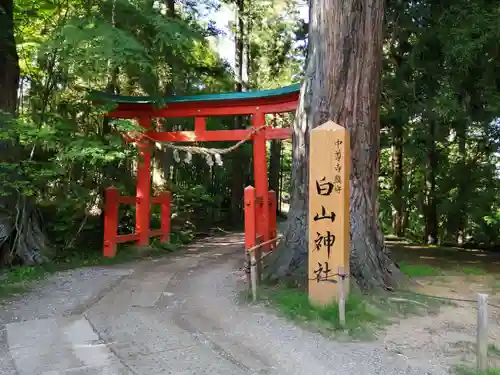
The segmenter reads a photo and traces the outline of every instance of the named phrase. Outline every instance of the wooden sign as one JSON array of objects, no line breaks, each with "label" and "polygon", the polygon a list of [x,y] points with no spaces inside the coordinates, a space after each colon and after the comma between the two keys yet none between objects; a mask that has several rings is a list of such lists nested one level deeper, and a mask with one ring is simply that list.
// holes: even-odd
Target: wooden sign
[{"label": "wooden sign", "polygon": [[345,128],[330,121],[310,131],[309,179],[309,248],[308,265],[309,283],[308,287],[310,301],[315,304],[324,305],[338,301],[340,292],[338,272],[340,266],[347,275],[343,285],[343,293],[346,297],[348,293],[350,236],[349,189],[350,167],[350,151],[349,134]]}]

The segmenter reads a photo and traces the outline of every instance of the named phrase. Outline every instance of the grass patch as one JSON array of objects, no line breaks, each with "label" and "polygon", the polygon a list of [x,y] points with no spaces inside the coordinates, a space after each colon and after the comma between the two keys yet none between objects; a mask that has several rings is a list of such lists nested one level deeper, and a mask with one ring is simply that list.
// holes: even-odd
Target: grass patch
[{"label": "grass patch", "polygon": [[443,274],[441,269],[427,265],[419,264],[409,264],[404,262],[399,264],[401,271],[406,275],[410,277],[422,277],[439,276]]},{"label": "grass patch", "polygon": [[45,278],[48,273],[50,273],[50,269],[45,265],[41,265],[39,266],[21,267],[9,270],[3,274],[0,280],[0,298],[4,298],[24,292],[30,283],[40,280]]},{"label": "grass patch", "polygon": [[[336,303],[326,306],[320,306],[312,305],[309,301],[308,294],[305,290],[287,286],[264,286],[259,287],[258,296],[259,300],[278,311],[281,315],[302,325],[309,329],[319,332],[327,336],[333,336],[337,339],[350,338],[365,340],[374,338],[378,331],[402,318],[412,315],[426,316],[438,313],[441,306],[450,303],[423,295],[403,293],[383,293],[379,295],[364,295],[351,291],[345,306],[345,326],[341,326],[339,319],[339,309]],[[251,291],[245,291],[240,296],[240,301],[244,303],[251,300]]]},{"label": "grass patch", "polygon": [[346,333],[350,336],[356,338],[366,338],[370,337],[374,327],[383,324],[385,320],[382,315],[367,302],[364,297],[353,293],[350,294],[346,303],[345,312],[346,310],[345,326],[341,326],[339,319],[339,312],[338,305],[334,303],[327,306],[318,306],[310,304],[307,292],[296,289],[281,287],[262,287],[259,291],[259,298],[275,308],[283,315],[292,320],[306,325],[327,335],[331,335],[337,333]]},{"label": "grass patch", "polygon": [[470,368],[464,366],[460,366],[456,368],[456,374],[459,375],[500,375],[500,369],[498,368],[492,368],[490,369],[486,372],[480,372]]},{"label": "grass patch", "polygon": [[114,258],[104,258],[101,253],[93,252],[73,252],[69,255],[64,257],[57,257],[50,263],[40,265],[23,267],[18,267],[6,270],[3,274],[0,272],[0,298],[10,297],[27,291],[33,283],[44,279],[49,275],[59,271],[64,271],[77,268],[96,266],[106,266],[125,263],[137,260],[149,258],[157,258],[176,251],[180,249],[180,245],[168,243],[162,243],[158,241],[153,241],[150,247],[144,248],[138,248],[135,246],[124,246],[119,250]]},{"label": "grass patch", "polygon": [[461,270],[464,274],[471,275],[477,275],[475,276],[485,275],[488,273],[487,271],[481,268],[473,267],[462,267]]}]

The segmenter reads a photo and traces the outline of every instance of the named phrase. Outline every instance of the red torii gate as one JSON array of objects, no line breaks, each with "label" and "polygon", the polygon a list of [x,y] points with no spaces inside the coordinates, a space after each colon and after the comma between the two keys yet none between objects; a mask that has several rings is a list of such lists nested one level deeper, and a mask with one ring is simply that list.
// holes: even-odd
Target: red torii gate
[{"label": "red torii gate", "polygon": [[[151,161],[150,148],[153,142],[188,142],[239,141],[251,137],[253,144],[255,190],[247,188],[245,192],[245,247],[249,248],[260,242],[264,242],[274,238],[276,231],[276,213],[274,192],[268,192],[267,154],[266,141],[274,139],[286,139],[291,137],[291,129],[263,127],[266,123],[265,115],[296,111],[299,97],[300,85],[296,84],[287,87],[271,90],[176,97],[166,98],[163,108],[155,108],[153,98],[112,95],[101,93],[93,93],[93,101],[117,103],[117,107],[106,116],[111,118],[136,119],[140,125],[146,129],[145,136],[136,141],[140,151],[137,175],[136,197],[121,197],[117,189],[112,187],[106,189],[105,206],[104,257],[114,257],[118,243],[136,240],[139,246],[147,246],[151,236],[162,235],[162,241],[168,241],[170,230],[170,192],[164,192],[157,197],[151,197]],[[253,128],[247,129],[206,131],[206,116],[251,115]],[[118,203],[136,204],[136,228],[134,234],[117,236]],[[185,118],[194,116],[194,131],[159,132],[151,128],[152,118]],[[150,230],[150,204],[161,204],[161,218],[162,222],[160,230]],[[274,207],[269,210],[270,200],[274,199]]]}]

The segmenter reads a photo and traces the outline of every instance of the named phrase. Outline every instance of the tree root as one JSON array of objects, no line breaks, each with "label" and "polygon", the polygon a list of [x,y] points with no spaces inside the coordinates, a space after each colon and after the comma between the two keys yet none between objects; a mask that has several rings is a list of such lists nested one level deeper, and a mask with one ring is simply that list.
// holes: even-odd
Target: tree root
[{"label": "tree root", "polygon": [[5,211],[0,214],[0,252],[3,265],[10,265],[14,264],[31,265],[40,264],[48,261],[50,257],[50,248],[45,234],[42,228],[42,218],[38,211],[26,197],[19,197],[14,207],[15,215]]}]

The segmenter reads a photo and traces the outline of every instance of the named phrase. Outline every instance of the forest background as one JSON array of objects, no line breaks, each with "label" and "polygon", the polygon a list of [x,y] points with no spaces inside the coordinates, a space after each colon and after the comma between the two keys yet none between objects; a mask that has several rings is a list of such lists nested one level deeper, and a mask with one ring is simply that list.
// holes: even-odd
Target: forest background
[{"label": "forest background", "polygon": [[[0,202],[0,237],[2,264],[33,264],[52,258],[63,259],[76,254],[101,251],[103,226],[102,212],[104,187],[115,185],[125,195],[134,195],[137,149],[123,142],[119,133],[131,124],[105,119],[103,114],[111,108],[92,104],[87,95],[95,90],[124,95],[148,95],[154,97],[276,88],[299,82],[306,66],[308,24],[303,0],[204,0],[104,0],[1,0],[0,77],[0,177],[2,184]],[[388,0],[386,7],[381,103],[381,167],[379,177],[379,215],[384,233],[430,244],[438,243],[498,249],[500,242],[500,57],[500,3],[475,0],[409,2]],[[224,166],[209,167],[205,159],[195,156],[190,164],[176,161],[172,151],[160,145],[154,150],[154,190],[170,189],[174,194],[174,243],[188,243],[196,234],[217,226],[232,228],[242,223],[243,186],[252,184],[252,144],[246,144],[224,158]],[[269,145],[269,186],[279,193],[280,209],[285,215],[290,188],[291,142],[271,141]],[[208,129],[232,129],[248,127],[249,118],[216,117],[208,120]],[[162,119],[163,130],[192,130],[193,119]],[[133,208],[123,208],[120,232],[133,232]],[[230,16],[225,43],[217,45],[222,36],[221,15]],[[276,117],[276,126],[290,127],[293,116]],[[207,147],[222,147],[230,145],[214,143]],[[158,224],[158,213],[154,213],[153,226]]]}]

